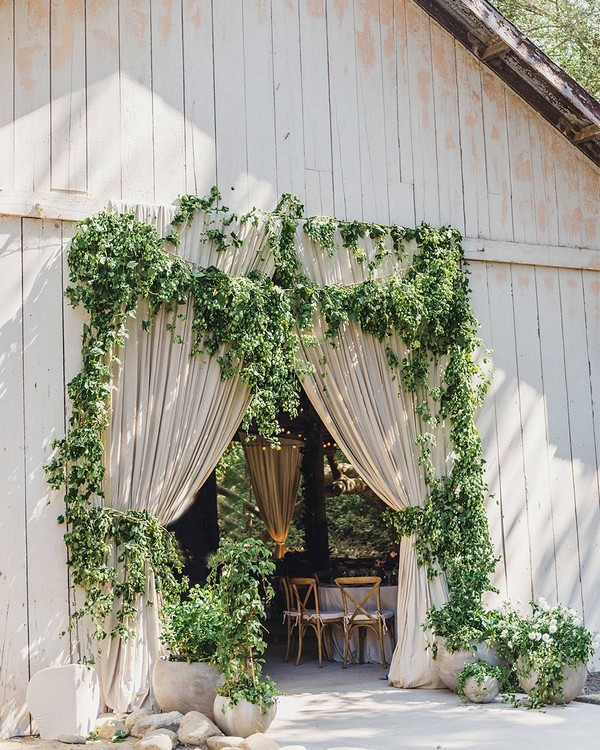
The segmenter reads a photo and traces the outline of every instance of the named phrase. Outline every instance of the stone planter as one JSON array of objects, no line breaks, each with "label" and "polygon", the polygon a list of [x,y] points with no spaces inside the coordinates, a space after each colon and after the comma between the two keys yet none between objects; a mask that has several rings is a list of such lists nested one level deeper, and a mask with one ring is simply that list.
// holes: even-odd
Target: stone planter
[{"label": "stone planter", "polygon": [[478,662],[478,657],[475,647],[469,651],[447,651],[444,638],[436,637],[437,651],[437,655],[433,662],[437,673],[444,685],[454,692],[456,692],[458,675],[467,664]]},{"label": "stone planter", "polygon": [[470,677],[465,681],[464,688],[464,695],[470,701],[476,703],[488,703],[493,701],[498,695],[500,688],[500,684],[498,678],[487,676],[479,683],[475,677]]},{"label": "stone planter", "polygon": [[225,735],[245,738],[258,732],[265,733],[275,717],[278,705],[274,704],[262,714],[258,706],[242,699],[236,706],[230,706],[228,698],[217,695],[214,704],[214,721]]},{"label": "stone planter", "polygon": [[28,685],[26,699],[28,707],[43,740],[54,740],[60,735],[78,735],[86,738],[94,727],[98,713],[100,698],[99,682],[95,671],[92,667],[76,664],[45,668],[34,674]]},{"label": "stone planter", "polygon": [[[549,696],[548,702],[558,704],[565,704],[570,702],[580,695],[587,678],[587,669],[585,664],[582,663],[574,667],[564,667],[563,670],[564,679],[562,687],[564,695],[557,694]],[[520,686],[528,695],[537,683],[537,672],[531,671],[527,676],[521,677],[522,670],[520,660],[517,663]]]},{"label": "stone planter", "polygon": [[188,663],[161,659],[156,662],[153,670],[152,681],[154,694],[162,712],[178,711],[184,715],[192,711],[197,711],[204,714],[214,721],[213,709],[217,687],[223,682],[223,677],[214,665],[203,662],[196,662]]}]

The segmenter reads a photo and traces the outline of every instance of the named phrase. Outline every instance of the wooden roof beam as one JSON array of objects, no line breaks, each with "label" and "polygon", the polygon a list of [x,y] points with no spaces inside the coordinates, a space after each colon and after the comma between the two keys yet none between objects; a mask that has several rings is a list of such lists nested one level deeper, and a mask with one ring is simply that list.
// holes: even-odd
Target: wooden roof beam
[{"label": "wooden roof beam", "polygon": [[511,49],[510,45],[502,38],[495,36],[487,43],[480,55],[480,59],[484,62],[488,62],[493,59],[503,55]]},{"label": "wooden roof beam", "polygon": [[593,139],[600,135],[600,126],[595,124],[591,124],[574,133],[572,140],[574,144],[579,144]]}]

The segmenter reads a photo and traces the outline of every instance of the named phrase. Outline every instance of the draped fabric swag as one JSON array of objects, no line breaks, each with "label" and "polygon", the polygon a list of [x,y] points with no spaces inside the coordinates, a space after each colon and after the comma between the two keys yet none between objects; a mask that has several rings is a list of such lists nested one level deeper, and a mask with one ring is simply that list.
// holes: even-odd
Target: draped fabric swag
[{"label": "draped fabric swag", "polygon": [[[171,312],[161,311],[149,332],[142,330],[141,321],[147,317],[141,305],[137,319],[131,319],[126,345],[119,354],[121,365],[114,370],[111,420],[105,442],[105,504],[118,510],[145,509],[155,514],[164,526],[175,520],[192,502],[196,491],[211,473],[238,427],[248,406],[250,395],[248,387],[237,376],[223,382],[216,357],[205,355],[190,356],[193,304],[188,298],[187,304]],[[134,636],[125,641],[119,638],[105,640],[99,668],[104,700],[109,708],[118,711],[132,711],[151,701],[151,676],[153,665],[160,652],[158,624],[158,600],[153,578],[149,575],[147,595],[138,602]],[[216,252],[211,243],[202,242],[203,215],[199,214],[190,228],[183,229],[177,252],[188,260],[206,267],[213,265],[232,274],[245,274],[254,269],[270,273],[272,261],[268,254],[263,252],[264,229],[247,224],[239,231],[244,240],[244,252]],[[118,205],[118,210],[133,211],[138,219],[155,225],[163,237],[175,208]],[[167,323],[174,325],[174,331],[166,330]],[[177,343],[179,334],[185,343]],[[154,606],[145,606],[148,599]]]},{"label": "draped fabric swag", "polygon": [[[149,332],[143,331],[144,307],[130,323],[128,339],[114,372],[111,420],[106,436],[105,459],[106,465],[105,504],[116,509],[147,509],[166,525],[181,515],[214,467],[239,426],[251,398],[247,387],[237,376],[223,382],[216,357],[191,356],[192,301],[174,311],[161,311]],[[313,322],[317,346],[303,346],[301,353],[316,369],[304,382],[306,392],[330,433],[370,487],[396,511],[425,502],[427,491],[414,442],[424,428],[415,412],[415,397],[404,392],[388,365],[384,345],[352,323],[342,326],[334,348],[325,336],[326,323],[317,313]],[[420,626],[431,604],[443,605],[448,593],[443,576],[428,582],[425,570],[418,567],[411,539],[401,541],[397,621],[398,641],[390,669],[390,682],[400,687],[438,687]],[[147,597],[140,597],[135,634],[127,640],[106,639],[99,668],[105,704],[114,711],[131,711],[151,702],[151,671],[160,652],[157,613],[159,604],[154,581],[149,576]],[[260,439],[244,446],[261,515],[282,555],[298,489],[300,449],[284,439],[281,451],[274,451]],[[213,266],[237,276],[255,270],[271,275],[274,267],[263,223],[235,226],[244,248],[217,253],[213,245],[202,238],[205,218],[201,213],[182,232],[177,252],[189,261],[204,267]],[[366,240],[367,260],[360,264],[343,246],[331,257],[305,235],[300,223],[295,246],[304,272],[318,284],[355,284],[366,279],[382,277],[398,271],[399,262],[388,258],[375,272],[368,271],[369,252],[376,253]],[[112,209],[133,211],[138,219],[155,225],[164,237],[176,208],[119,205]],[[447,470],[446,436],[441,428],[434,457],[438,474]],[[387,341],[401,358],[405,346],[397,336]],[[439,367],[433,368],[432,377],[439,382]]]},{"label": "draped fabric swag", "polygon": [[265,524],[270,535],[276,544],[276,555],[279,559],[286,553],[285,543],[294,512],[300,480],[300,467],[302,458],[300,441],[280,437],[280,449],[275,449],[264,439],[259,437],[249,442],[242,440],[243,449],[249,470],[251,483],[261,518]]},{"label": "draped fabric swag", "polygon": [[[303,354],[314,367],[315,373],[305,379],[303,386],[324,424],[366,483],[392,508],[399,511],[410,506],[423,504],[428,494],[422,469],[417,460],[416,438],[424,430],[415,411],[416,397],[404,391],[388,364],[385,350],[386,342],[401,359],[407,350],[398,335],[382,343],[352,323],[343,325],[333,343],[325,337],[326,323],[318,314],[313,319],[316,346],[303,346]],[[398,638],[389,673],[391,683],[399,687],[441,687],[420,627],[431,604],[441,605],[447,600],[447,587],[443,577],[428,581],[425,569],[418,567],[412,539],[403,539],[400,547],[397,622]],[[305,236],[300,226],[295,241],[303,272],[320,285],[330,284],[351,285],[366,279],[370,247],[366,240],[367,257],[361,265],[342,245],[331,258]],[[434,461],[438,473],[446,470],[445,440],[442,428],[437,430]],[[381,266],[371,277],[389,274],[392,268]],[[440,372],[438,366],[431,375],[439,383]]]}]

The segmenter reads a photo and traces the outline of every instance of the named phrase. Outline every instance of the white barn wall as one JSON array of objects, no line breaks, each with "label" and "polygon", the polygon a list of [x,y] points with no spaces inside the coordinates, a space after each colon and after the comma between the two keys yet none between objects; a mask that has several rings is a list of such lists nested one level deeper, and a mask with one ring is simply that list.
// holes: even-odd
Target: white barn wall
[{"label": "white barn wall", "polygon": [[62,502],[45,484],[42,469],[52,439],[65,433],[65,383],[78,371],[80,318],[61,297],[66,277],[64,250],[76,220],[101,209],[109,199],[169,204],[181,192],[206,193],[216,182],[231,208],[272,207],[282,191],[301,195],[307,211],[380,222],[452,224],[466,235],[474,303],[486,344],[493,349],[494,383],[479,419],[493,500],[489,502],[490,526],[500,562],[495,584],[514,599],[543,595],[583,609],[588,626],[600,630],[600,557],[599,542],[600,346],[595,335],[600,325],[600,170],[410,0],[33,0],[0,4],[0,484],[0,674],[1,736],[28,731],[22,699],[30,672],[77,655],[77,639],[58,635],[66,626],[70,605],[62,530],[55,522]]}]

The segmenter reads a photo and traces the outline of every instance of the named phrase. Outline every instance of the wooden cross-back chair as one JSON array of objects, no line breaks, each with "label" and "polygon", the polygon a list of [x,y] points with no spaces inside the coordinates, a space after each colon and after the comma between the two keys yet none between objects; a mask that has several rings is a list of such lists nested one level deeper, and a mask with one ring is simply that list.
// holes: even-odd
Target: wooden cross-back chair
[{"label": "wooden cross-back chair", "polygon": [[308,628],[313,630],[317,639],[319,667],[322,667],[322,652],[324,643],[327,657],[330,661],[332,660],[330,628],[337,626],[343,629],[344,617],[344,611],[320,611],[317,582],[315,578],[295,577],[287,579],[292,599],[292,609],[299,612],[298,625],[298,649],[296,662],[298,666],[301,658],[304,637]]},{"label": "wooden cross-back chair", "polygon": [[[353,634],[358,630],[359,642],[359,663],[363,662],[364,642],[364,637],[369,630],[375,633],[380,648],[381,662],[384,666],[388,666],[385,654],[384,633],[388,632],[393,648],[395,645],[394,632],[394,612],[390,610],[381,610],[380,590],[381,580],[378,576],[360,576],[358,577],[339,577],[334,580],[341,592],[344,611],[344,656],[343,667],[346,667],[349,659],[356,663],[350,647],[350,641]],[[356,587],[366,587],[367,591],[356,592]]]}]

